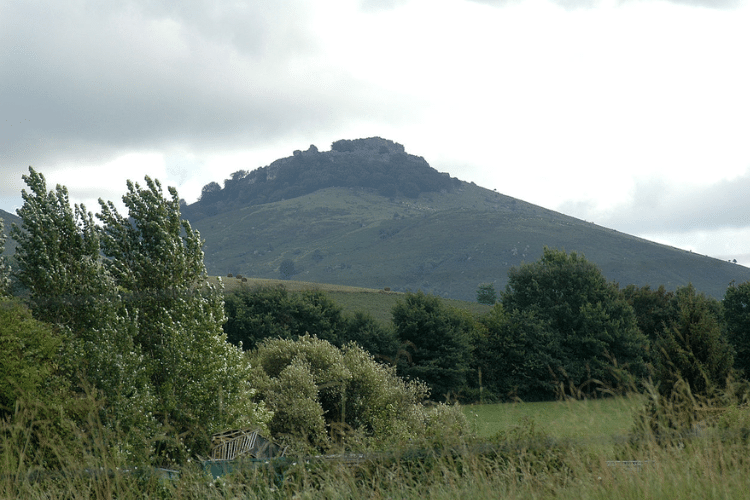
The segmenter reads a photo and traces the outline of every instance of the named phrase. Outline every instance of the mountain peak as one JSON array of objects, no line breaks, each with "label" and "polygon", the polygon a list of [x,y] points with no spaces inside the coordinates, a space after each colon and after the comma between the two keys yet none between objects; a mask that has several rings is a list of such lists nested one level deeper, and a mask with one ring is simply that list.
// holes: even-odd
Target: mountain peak
[{"label": "mountain peak", "polygon": [[404,146],[396,142],[378,137],[371,137],[371,138],[348,140],[344,139],[334,142],[331,147],[331,151],[340,152],[367,153],[385,154],[405,153]]},{"label": "mountain peak", "polygon": [[193,220],[249,205],[258,205],[297,197],[330,187],[347,187],[368,189],[388,198],[399,196],[413,198],[424,192],[451,191],[460,181],[434,169],[421,157],[407,154],[403,145],[380,137],[334,141],[330,151],[321,152],[313,144],[305,151],[297,150],[289,157],[278,159],[267,166],[250,171],[238,171],[224,181],[223,189],[216,181],[204,186],[199,201],[183,208],[183,214]]}]

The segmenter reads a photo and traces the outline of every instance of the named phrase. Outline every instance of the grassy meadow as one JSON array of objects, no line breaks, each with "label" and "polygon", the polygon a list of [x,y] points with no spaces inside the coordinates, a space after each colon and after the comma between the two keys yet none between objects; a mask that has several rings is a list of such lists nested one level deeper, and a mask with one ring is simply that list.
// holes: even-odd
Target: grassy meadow
[{"label": "grassy meadow", "polygon": [[471,423],[474,431],[480,437],[489,437],[527,420],[532,420],[539,429],[552,436],[563,439],[586,440],[606,440],[614,436],[625,436],[632,426],[634,414],[641,403],[641,398],[636,396],[583,400],[572,400],[523,403],[525,402],[475,405],[464,406],[464,412]]}]

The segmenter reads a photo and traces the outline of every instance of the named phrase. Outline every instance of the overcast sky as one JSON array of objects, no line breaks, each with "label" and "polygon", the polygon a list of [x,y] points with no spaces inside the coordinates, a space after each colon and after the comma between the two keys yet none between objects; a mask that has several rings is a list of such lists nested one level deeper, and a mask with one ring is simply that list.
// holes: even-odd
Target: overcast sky
[{"label": "overcast sky", "polygon": [[50,189],[58,182],[69,187],[72,199],[97,212],[96,198],[119,201],[128,178],[138,182],[145,174],[177,187],[182,197],[193,203],[206,183],[221,182],[236,170],[252,170],[313,144],[325,152],[334,140],[378,136],[404,144],[408,153],[422,156],[436,169],[487,188],[608,227],[697,252],[750,264],[750,4],[740,0],[272,0],[262,1],[170,0],[30,1],[0,0],[0,208],[13,213],[20,205],[21,176],[32,165],[46,176]]}]

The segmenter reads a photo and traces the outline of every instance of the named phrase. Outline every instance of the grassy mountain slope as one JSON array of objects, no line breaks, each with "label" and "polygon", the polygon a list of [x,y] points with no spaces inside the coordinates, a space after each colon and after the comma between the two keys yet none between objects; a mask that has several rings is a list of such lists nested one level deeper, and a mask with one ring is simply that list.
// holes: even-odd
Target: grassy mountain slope
[{"label": "grassy mountain slope", "polygon": [[15,241],[9,235],[11,224],[14,223],[20,225],[21,219],[17,216],[3,210],[0,210],[0,219],[2,219],[4,228],[3,231],[6,237],[5,244],[5,255],[12,255],[15,251],[16,245]]},{"label": "grassy mountain slope", "polygon": [[716,297],[722,297],[730,281],[750,281],[750,269],[644,240],[551,211],[464,182],[450,192],[421,193],[418,197],[384,197],[369,189],[336,187],[323,189],[292,199],[244,207],[201,218],[193,223],[206,240],[205,261],[211,274],[239,273],[252,277],[279,278],[281,262],[293,260],[296,280],[375,288],[390,287],[394,291],[418,290],[462,300],[474,300],[477,284],[492,281],[498,291],[504,288],[510,267],[538,259],[545,245],[582,253],[601,268],[608,279],[617,281],[623,286],[629,284],[675,287],[692,282],[699,290]]}]

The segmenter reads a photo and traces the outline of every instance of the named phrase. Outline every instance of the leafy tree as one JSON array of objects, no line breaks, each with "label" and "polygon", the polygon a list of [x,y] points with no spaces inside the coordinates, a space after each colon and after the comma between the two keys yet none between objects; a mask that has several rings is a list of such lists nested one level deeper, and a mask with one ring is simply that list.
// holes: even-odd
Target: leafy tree
[{"label": "leafy tree", "polygon": [[479,285],[476,293],[477,297],[477,302],[481,304],[492,305],[496,303],[497,299],[497,295],[493,283],[485,283]]},{"label": "leafy tree", "polygon": [[216,201],[222,188],[217,182],[211,182],[203,187],[201,192],[200,201],[209,202]]},{"label": "leafy tree", "polygon": [[[18,242],[16,253],[19,266],[18,279],[30,290],[33,315],[37,318],[56,325],[62,341],[60,357],[56,362],[62,376],[67,377],[74,389],[80,393],[92,386],[108,400],[102,413],[106,425],[127,431],[137,429],[147,434],[154,431],[152,418],[153,402],[139,347],[133,343],[134,323],[129,317],[118,314],[119,299],[114,281],[103,266],[99,252],[99,235],[90,213],[82,206],[70,207],[67,189],[58,185],[54,191],[47,192],[44,176],[30,167],[28,176],[22,176],[31,192],[23,191],[24,204],[18,211],[22,225],[12,227],[12,235]],[[122,448],[127,449],[132,443],[121,443]]]},{"label": "leafy tree", "polygon": [[559,367],[558,353],[559,345],[558,341],[545,321],[539,319],[530,311],[514,310],[507,313],[501,304],[496,304],[488,314],[479,319],[481,330],[475,349],[474,357],[477,368],[481,370],[484,387],[490,391],[490,397],[494,396],[509,400],[517,398],[524,400],[540,400],[549,399],[555,396],[556,385],[551,373]]},{"label": "leafy tree", "polygon": [[750,379],[750,282],[746,282],[739,285],[732,284],[727,290],[723,302],[723,317],[727,328],[728,340],[735,350],[735,365],[746,379]]},{"label": "leafy tree", "polygon": [[342,336],[348,327],[341,309],[323,291],[315,290],[292,293],[281,287],[260,287],[256,289],[244,288],[226,296],[227,321],[224,327],[229,341],[236,345],[242,343],[243,349],[249,350],[255,347],[259,341],[271,337],[277,337],[293,339],[306,334],[313,335],[337,345],[342,345]]},{"label": "leafy tree", "polygon": [[656,341],[667,325],[677,317],[677,302],[674,293],[666,290],[663,284],[654,291],[648,285],[639,288],[632,284],[622,289],[622,295],[633,308],[635,312],[639,328],[652,342]]},{"label": "leafy tree", "polygon": [[325,450],[332,446],[333,440],[344,437],[376,446],[382,446],[418,436],[424,432],[426,427],[425,413],[420,403],[426,397],[427,389],[423,384],[415,381],[407,382],[397,376],[394,368],[377,363],[369,354],[353,343],[339,349],[326,341],[305,335],[297,339],[265,339],[249,354],[253,367],[253,385],[258,388],[257,397],[267,402],[274,415],[269,426],[274,436],[299,447]]},{"label": "leafy tree", "polygon": [[399,358],[398,368],[400,375],[423,380],[430,388],[433,399],[457,395],[465,388],[471,355],[471,338],[473,327],[472,319],[463,312],[453,308],[445,307],[437,297],[426,295],[420,291],[416,293],[407,293],[404,299],[397,302],[392,309],[393,324],[398,338],[409,355],[405,358]]},{"label": "leafy tree", "polygon": [[370,313],[358,311],[346,319],[346,324],[345,331],[342,337],[344,342],[355,342],[364,349],[375,357],[379,361],[394,364],[400,347],[398,338],[393,328],[382,324],[373,317]]},{"label": "leafy tree", "polygon": [[294,261],[290,259],[286,259],[281,262],[279,269],[281,279],[289,279],[295,274],[296,274]]},{"label": "leafy tree", "polygon": [[16,258],[19,268],[17,274],[19,281],[30,291],[35,318],[68,327],[80,331],[95,328],[100,322],[99,308],[102,304],[101,297],[115,293],[114,283],[103,272],[99,252],[99,236],[92,216],[81,204],[71,208],[67,189],[59,184],[54,191],[47,192],[46,181],[42,175],[29,166],[29,175],[22,176],[30,191],[22,190],[23,206],[16,211],[22,220],[21,226],[13,225],[11,235],[18,243]]},{"label": "leafy tree", "polygon": [[642,374],[645,367],[643,357],[649,341],[638,329],[634,310],[620,295],[616,284],[607,282],[599,269],[579,254],[545,248],[542,257],[536,262],[510,269],[506,290],[502,295],[502,305],[511,315],[524,310],[546,324],[555,340],[558,375],[579,387],[593,378],[611,385],[618,383],[611,370],[614,359],[620,367],[626,367],[635,374]]},{"label": "leafy tree", "polygon": [[108,269],[125,296],[123,303],[129,317],[136,318],[137,330],[134,340],[145,356],[145,362],[157,400],[157,417],[165,428],[172,427],[181,438],[174,453],[179,453],[185,444],[194,451],[205,450],[207,435],[229,427],[262,426],[266,416],[263,409],[252,402],[253,392],[248,382],[250,366],[240,350],[226,341],[222,326],[225,320],[222,291],[208,283],[203,258],[202,241],[198,232],[193,230],[188,222],[180,219],[179,198],[175,189],[169,188],[170,198],[164,198],[159,181],[146,177],[146,187],[128,181],[123,201],[129,212],[127,217],[120,215],[112,203],[100,200],[101,212],[98,216],[103,223],[101,242]]},{"label": "leafy tree", "polygon": [[678,310],[676,318],[669,323],[655,344],[656,358],[656,377],[659,382],[659,391],[663,394],[670,394],[680,379],[687,383],[693,395],[705,394],[716,388],[723,388],[733,368],[733,350],[722,333],[713,301],[702,294],[697,294],[693,286],[689,285],[678,289],[676,293]]}]

